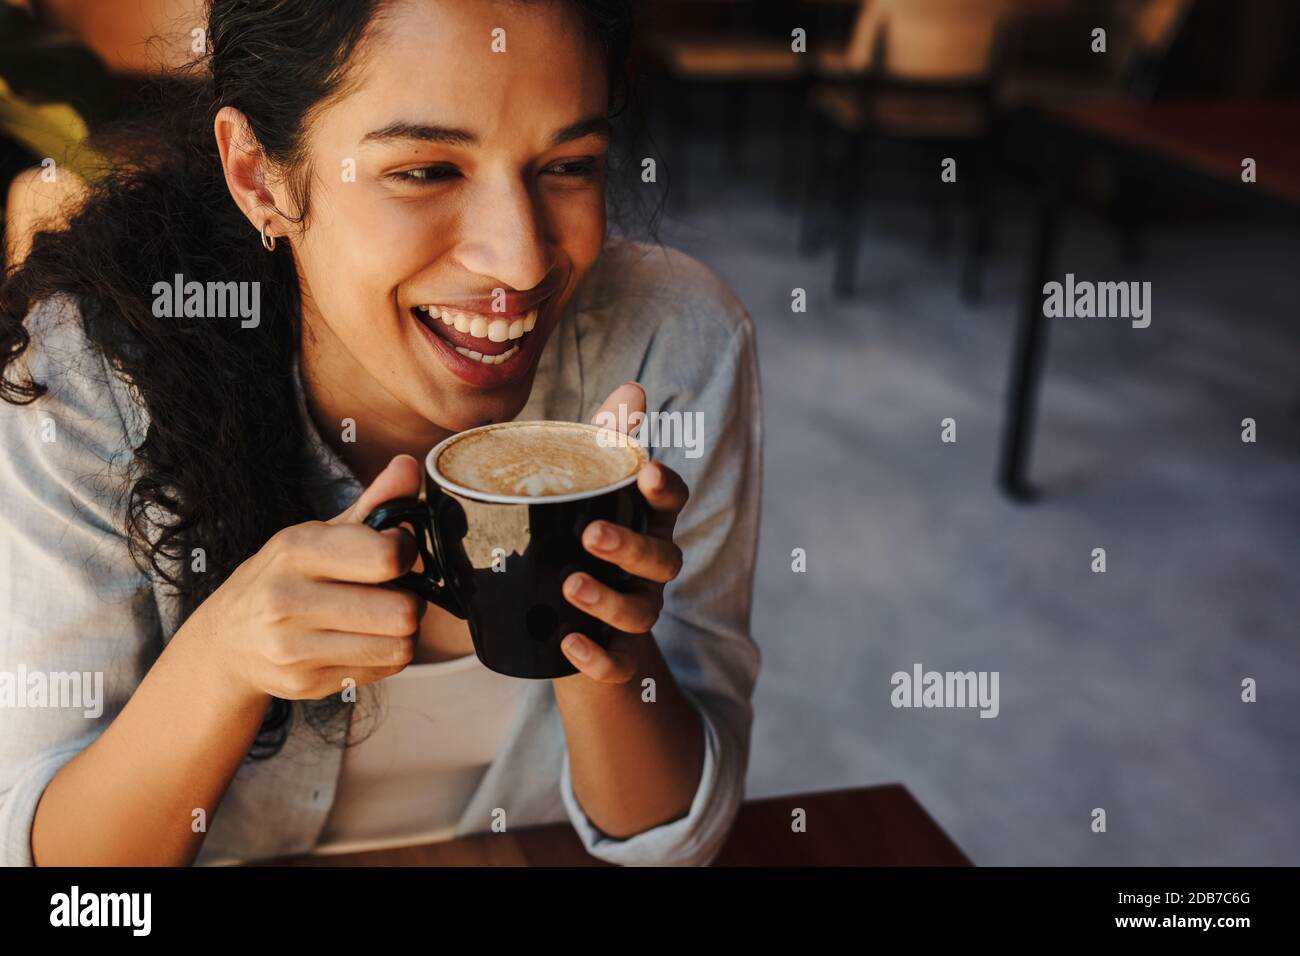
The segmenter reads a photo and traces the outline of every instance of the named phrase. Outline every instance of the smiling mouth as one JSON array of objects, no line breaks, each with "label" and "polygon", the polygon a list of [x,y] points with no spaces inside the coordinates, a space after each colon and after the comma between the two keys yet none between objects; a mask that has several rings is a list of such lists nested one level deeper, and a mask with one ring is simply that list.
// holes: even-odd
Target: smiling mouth
[{"label": "smiling mouth", "polygon": [[414,317],[438,336],[446,341],[462,356],[485,365],[501,364],[517,354],[526,337],[534,331],[539,315],[539,306],[511,315],[474,313],[438,305],[420,305],[411,310]]}]

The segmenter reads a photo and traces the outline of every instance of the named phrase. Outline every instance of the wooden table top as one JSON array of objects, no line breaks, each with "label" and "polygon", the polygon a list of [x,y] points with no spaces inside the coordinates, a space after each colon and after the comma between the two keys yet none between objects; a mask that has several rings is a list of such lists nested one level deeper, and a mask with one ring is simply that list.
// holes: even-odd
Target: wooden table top
[{"label": "wooden table top", "polygon": [[1098,102],[1047,110],[1047,118],[1088,134],[1128,146],[1186,166],[1214,179],[1242,186],[1242,160],[1249,156],[1257,162],[1257,182],[1250,185],[1286,202],[1300,206],[1300,100],[1177,99],[1144,104]]},{"label": "wooden table top", "polygon": [[[970,866],[971,862],[901,784],[886,785],[762,799],[745,803],[715,866]],[[586,853],[576,832],[566,822],[498,834],[484,834],[433,844],[351,854],[296,857],[264,864],[300,866],[608,866]],[[792,832],[793,810],[805,810],[806,832]]]}]

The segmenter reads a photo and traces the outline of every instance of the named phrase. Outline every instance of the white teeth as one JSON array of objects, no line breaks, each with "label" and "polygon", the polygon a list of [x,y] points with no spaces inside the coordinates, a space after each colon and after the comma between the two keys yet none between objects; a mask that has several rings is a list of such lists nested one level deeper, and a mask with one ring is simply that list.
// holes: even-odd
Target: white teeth
[{"label": "white teeth", "polygon": [[493,342],[501,342],[521,337],[535,328],[538,316],[538,309],[529,310],[524,316],[514,319],[495,319],[434,305],[422,305],[417,307],[420,312],[428,314],[431,318],[441,318],[445,325],[477,338],[483,338]]},{"label": "white teeth", "polygon": [[513,356],[519,349],[517,345],[499,355],[485,355],[475,350],[471,350],[458,346],[454,349],[459,353],[483,364],[490,365],[500,364]]}]

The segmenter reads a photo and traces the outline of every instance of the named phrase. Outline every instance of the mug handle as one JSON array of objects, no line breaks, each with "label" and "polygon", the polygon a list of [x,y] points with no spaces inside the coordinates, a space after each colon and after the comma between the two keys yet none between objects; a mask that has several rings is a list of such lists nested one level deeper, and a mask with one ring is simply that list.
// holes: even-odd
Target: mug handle
[{"label": "mug handle", "polygon": [[[424,572],[408,572],[388,583],[412,592],[462,619],[467,617],[453,591],[450,579],[441,556],[442,551],[436,521],[431,521],[430,508],[440,511],[445,502],[440,498],[434,505],[415,497],[391,499],[381,504],[363,522],[376,530],[383,530],[409,523],[417,528],[416,541]],[[432,542],[433,552],[426,546],[426,541]],[[437,583],[434,577],[441,578],[442,584]]]}]

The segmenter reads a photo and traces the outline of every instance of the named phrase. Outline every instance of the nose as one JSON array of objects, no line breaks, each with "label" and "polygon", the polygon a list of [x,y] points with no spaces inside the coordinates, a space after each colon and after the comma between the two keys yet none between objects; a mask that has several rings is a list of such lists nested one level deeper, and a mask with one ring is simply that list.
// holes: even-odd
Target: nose
[{"label": "nose", "polygon": [[459,264],[468,271],[491,279],[497,287],[526,291],[539,284],[548,272],[551,264],[547,246],[546,229],[537,200],[525,181],[504,174],[493,178],[480,177],[474,189],[469,192],[464,210],[457,256]]}]

